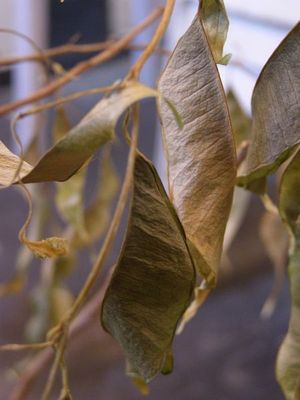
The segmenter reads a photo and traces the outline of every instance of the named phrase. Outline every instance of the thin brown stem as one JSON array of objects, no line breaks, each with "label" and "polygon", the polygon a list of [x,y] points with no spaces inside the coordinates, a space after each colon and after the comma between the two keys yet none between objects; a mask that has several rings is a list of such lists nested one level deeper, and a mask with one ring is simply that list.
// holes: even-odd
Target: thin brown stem
[{"label": "thin brown stem", "polygon": [[62,388],[59,400],[64,400],[68,399],[69,400],[72,398],[71,393],[69,382],[69,379],[67,366],[65,361],[65,357],[63,355],[61,362],[60,369],[61,367],[62,383]]},{"label": "thin brown stem", "polygon": [[66,344],[67,339],[67,335],[63,335],[60,340],[57,346],[56,354],[49,374],[45,388],[42,395],[41,400],[49,400],[55,381],[56,375],[62,361]]},{"label": "thin brown stem", "polygon": [[106,93],[112,92],[114,90],[121,89],[123,85],[122,83],[118,84],[115,84],[105,87],[96,88],[79,91],[70,95],[63,97],[58,98],[58,99],[32,108],[20,113],[18,116],[18,119],[21,119],[33,114],[35,114],[52,108],[60,106],[65,103],[73,101],[82,97],[91,95],[95,94]]},{"label": "thin brown stem", "polygon": [[[45,66],[49,63],[49,59],[44,50],[32,39],[28,36],[23,33],[13,29],[7,28],[0,28],[0,33],[4,33],[11,34],[20,38],[24,40],[28,43],[33,47],[37,53],[35,54],[38,58],[40,62],[44,62]],[[0,66],[5,66],[8,64],[6,64],[1,61]],[[19,56],[20,59],[24,56]]]},{"label": "thin brown stem", "polygon": [[[12,400],[25,400],[31,389],[42,372],[52,359],[53,353],[52,349],[48,348],[38,353],[30,362],[21,375],[19,383],[15,388],[11,397]],[[108,279],[106,279],[99,292],[87,303],[78,316],[71,325],[68,334],[68,342],[72,342],[75,338],[85,330],[93,319],[98,317],[99,306],[104,295],[108,283]]]},{"label": "thin brown stem", "polygon": [[136,62],[133,67],[129,73],[129,79],[134,78],[132,79],[137,79],[139,75],[141,70],[148,59],[155,50],[158,45],[168,26],[170,18],[172,14],[175,4],[175,0],[167,0],[163,15],[161,20],[150,42],[144,51]]},{"label": "thin brown stem", "polygon": [[33,350],[39,350],[47,348],[53,346],[53,342],[52,341],[48,341],[46,342],[39,343],[25,344],[12,344],[0,345],[0,351],[14,351]]},{"label": "thin brown stem", "polygon": [[112,58],[128,45],[133,39],[136,36],[154,22],[163,12],[163,8],[160,7],[156,9],[147,17],[122,38],[116,42],[109,48],[93,57],[85,61],[83,61],[77,64],[64,75],[60,77],[38,90],[28,97],[15,101],[0,106],[0,116],[12,111],[18,108],[34,102],[51,95],[56,91],[71,81],[76,77],[88,70]]},{"label": "thin brown stem", "polygon": [[[113,45],[118,40],[108,40],[108,41],[96,43],[84,44],[68,44],[44,50],[42,55],[38,53],[34,53],[30,54],[10,57],[0,59],[0,67],[8,67],[19,63],[26,62],[40,62],[44,61],[45,57],[49,58],[53,58],[61,55],[74,54],[84,54],[102,51],[107,49]],[[139,51],[144,51],[148,44],[139,44],[129,44],[123,47],[130,50]],[[155,49],[155,53],[164,56],[170,56],[170,51],[166,49],[160,47]]]}]

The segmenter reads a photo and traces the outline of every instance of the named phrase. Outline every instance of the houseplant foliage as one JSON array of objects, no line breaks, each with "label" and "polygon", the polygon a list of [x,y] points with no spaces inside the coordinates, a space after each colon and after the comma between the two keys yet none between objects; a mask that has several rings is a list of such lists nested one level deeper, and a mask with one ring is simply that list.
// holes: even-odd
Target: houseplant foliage
[{"label": "houseplant foliage", "polygon": [[[51,355],[53,346],[55,357],[41,398],[50,399],[57,370],[62,372],[61,399],[71,399],[64,354],[73,331],[73,325],[99,275],[116,234],[126,204],[130,203],[130,213],[123,245],[101,305],[96,301],[97,312],[101,307],[101,324],[122,346],[128,362],[128,374],[143,392],[147,391],[146,385],[159,373],[171,373],[173,364],[172,345],[177,328],[180,332],[216,285],[226,225],[228,220],[235,184],[257,193],[267,203],[267,175],[275,172],[283,162],[287,161],[281,178],[278,206],[273,205],[273,212],[278,213],[290,234],[290,259],[289,266],[292,302],[291,319],[287,335],[280,349],[276,367],[278,380],[287,400],[300,399],[299,280],[300,146],[300,104],[299,99],[300,77],[300,24],[296,25],[278,47],[265,65],[257,81],[252,98],[252,124],[243,117],[243,124],[236,124],[235,113],[240,114],[231,93],[226,98],[216,65],[229,63],[230,56],[222,53],[228,29],[228,17],[222,0],[202,0],[193,22],[178,43],[170,57],[155,89],[139,83],[139,74],[145,62],[156,49],[166,29],[176,0],[168,0],[164,9],[159,8],[137,27],[119,40],[109,43],[103,51],[61,75],[61,69],[48,58],[48,65],[58,77],[29,98],[0,106],[1,115],[50,95],[82,72],[111,58],[129,44],[133,37],[161,15],[161,20],[153,37],[124,79],[111,86],[73,95],[27,109],[15,117],[12,126],[16,137],[18,119],[52,108],[56,110],[53,146],[34,163],[30,162],[22,148],[20,156],[14,154],[0,141],[0,183],[4,186],[19,185],[28,196],[30,213],[18,237],[32,253],[46,260],[45,269],[49,269],[45,301],[47,313],[52,315],[60,307],[64,311],[41,327],[35,339],[43,342],[25,345],[3,345],[0,350],[34,349]],[[146,97],[154,97],[157,102],[168,169],[168,193],[166,192],[152,163],[137,148],[139,129],[139,102]],[[25,234],[32,224],[39,194],[27,188],[28,183],[57,182],[56,206],[68,227],[59,235],[30,241]],[[106,234],[96,261],[75,300],[63,285],[62,277],[69,272],[79,249],[91,246],[106,230]],[[107,215],[117,188],[117,180],[110,162],[109,145],[115,141],[115,125],[125,112],[123,128],[129,146],[128,161],[117,204],[109,225]],[[103,147],[105,151],[100,168],[103,174],[102,185],[98,190],[93,203],[87,210],[84,206],[83,193],[87,165],[97,150]],[[96,92],[107,94],[71,129],[63,104],[74,98]],[[2,294],[17,291],[24,278],[24,268],[16,272],[16,279],[0,289]],[[23,398],[22,387],[16,389],[15,398]],[[37,61],[45,60],[45,54],[30,58]]]}]

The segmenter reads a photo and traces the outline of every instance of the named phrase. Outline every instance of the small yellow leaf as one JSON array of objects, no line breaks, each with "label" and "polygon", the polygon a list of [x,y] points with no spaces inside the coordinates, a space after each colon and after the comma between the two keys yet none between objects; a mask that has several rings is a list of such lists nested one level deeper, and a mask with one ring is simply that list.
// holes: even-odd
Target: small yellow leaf
[{"label": "small yellow leaf", "polygon": [[32,241],[25,238],[21,236],[21,242],[25,245],[38,257],[43,258],[59,256],[65,256],[68,251],[68,243],[66,239],[57,237],[52,237],[39,241]]},{"label": "small yellow leaf", "polygon": [[20,292],[24,285],[24,281],[23,277],[21,277],[19,273],[15,277],[6,283],[0,284],[0,297],[2,297],[8,295],[15,294],[19,292]]},{"label": "small yellow leaf", "polygon": [[65,288],[60,287],[56,287],[52,289],[50,296],[50,305],[51,321],[54,325],[58,323],[63,319],[64,315],[68,312],[72,305],[74,301],[74,298],[71,292]]}]

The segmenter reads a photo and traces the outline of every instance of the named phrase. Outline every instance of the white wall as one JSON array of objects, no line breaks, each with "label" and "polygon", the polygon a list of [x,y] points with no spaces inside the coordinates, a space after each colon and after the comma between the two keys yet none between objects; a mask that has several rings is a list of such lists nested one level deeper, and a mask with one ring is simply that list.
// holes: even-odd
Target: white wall
[{"label": "white wall", "polygon": [[[13,25],[14,9],[15,3],[14,5],[14,0],[0,0],[0,28],[11,28]],[[0,33],[0,56],[2,56],[10,54],[13,52],[14,38],[10,35],[2,33]]]}]

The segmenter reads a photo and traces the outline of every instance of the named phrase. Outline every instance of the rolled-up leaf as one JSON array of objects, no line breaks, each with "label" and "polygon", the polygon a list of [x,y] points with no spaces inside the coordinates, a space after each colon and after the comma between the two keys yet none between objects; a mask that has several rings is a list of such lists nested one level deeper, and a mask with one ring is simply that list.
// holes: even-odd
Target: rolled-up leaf
[{"label": "rolled-up leaf", "polygon": [[195,275],[194,266],[185,239],[185,234],[174,210],[165,192],[158,176],[152,164],[141,155],[137,155],[134,176],[134,187],[132,205],[126,237],[117,266],[105,296],[102,307],[102,323],[104,327],[121,345],[129,362],[132,371],[140,376],[145,382],[149,382],[159,372],[166,372],[165,366],[170,364],[170,350],[177,323],[190,302],[195,282]]},{"label": "rolled-up leaf", "polygon": [[22,169],[16,178],[15,175],[22,160],[16,161],[17,157],[12,154],[8,154],[9,150],[3,147],[2,142],[0,149],[0,184],[7,185],[13,183],[10,179],[15,178],[15,183],[21,178],[24,183],[30,183],[50,181],[65,181],[77,172],[82,165],[104,144],[108,141],[114,138],[114,130],[119,117],[132,104],[146,97],[156,96],[156,91],[137,82],[129,82],[126,87],[108,97],[103,98],[86,116],[48,151],[40,160],[35,167],[30,168],[29,164],[22,163]]},{"label": "rolled-up leaf", "polygon": [[232,196],[236,175],[236,157],[233,136],[225,96],[213,56],[199,16],[198,14],[190,27],[179,41],[165,69],[159,82],[159,90],[162,95],[172,101],[183,121],[183,130],[179,128],[169,108],[164,101],[160,101],[160,112],[163,130],[164,145],[168,164],[169,190],[171,200],[174,204],[189,241],[200,272],[206,279],[209,286],[214,286],[221,254],[223,238],[232,200]]},{"label": "rolled-up leaf", "polygon": [[252,100],[253,126],[252,124],[252,140],[244,166],[238,178],[238,185],[251,189],[256,181],[275,171],[283,161],[287,159],[291,154],[295,147],[300,141],[300,102],[299,98],[300,88],[300,23],[298,23],[286,37],[274,52],[264,67],[258,79],[253,93]]}]

